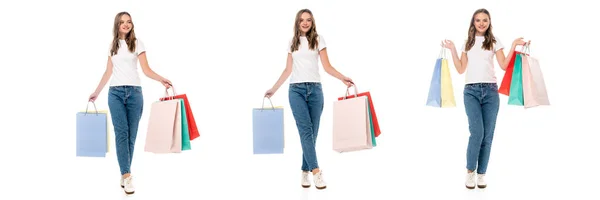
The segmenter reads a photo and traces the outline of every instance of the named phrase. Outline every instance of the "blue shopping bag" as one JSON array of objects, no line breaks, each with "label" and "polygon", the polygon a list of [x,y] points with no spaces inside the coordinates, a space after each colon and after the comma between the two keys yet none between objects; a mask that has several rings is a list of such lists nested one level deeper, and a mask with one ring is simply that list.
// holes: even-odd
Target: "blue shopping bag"
[{"label": "blue shopping bag", "polygon": [[[76,115],[76,157],[105,157],[107,152],[107,142],[108,127],[107,114],[98,112],[94,104],[95,112],[88,112],[87,107],[85,112],[78,112]],[[89,101],[88,104],[89,107]]]},{"label": "blue shopping bag", "polygon": [[441,69],[442,59],[444,58],[438,58],[436,61],[434,68],[432,77],[430,85],[429,92],[426,104],[428,106],[437,107],[441,107]]},{"label": "blue shopping bag", "polygon": [[283,108],[277,107],[279,108],[273,107],[272,102],[271,103],[271,108],[264,108],[264,97],[263,100],[263,108],[254,108],[253,111],[253,154],[283,154],[284,146],[284,119]]}]

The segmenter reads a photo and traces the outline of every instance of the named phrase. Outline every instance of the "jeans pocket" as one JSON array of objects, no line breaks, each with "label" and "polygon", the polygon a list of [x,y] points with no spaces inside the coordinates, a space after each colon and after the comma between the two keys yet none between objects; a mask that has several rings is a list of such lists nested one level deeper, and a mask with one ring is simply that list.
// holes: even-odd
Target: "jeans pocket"
[{"label": "jeans pocket", "polygon": [[142,93],[142,89],[141,86],[135,86],[137,87],[133,87],[134,91],[137,93]]}]

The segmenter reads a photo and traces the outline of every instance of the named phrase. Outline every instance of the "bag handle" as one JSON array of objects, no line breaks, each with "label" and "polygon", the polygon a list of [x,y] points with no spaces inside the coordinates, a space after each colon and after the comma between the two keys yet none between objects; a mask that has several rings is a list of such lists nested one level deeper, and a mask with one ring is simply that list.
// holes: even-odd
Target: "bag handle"
[{"label": "bag handle", "polygon": [[94,107],[95,112],[96,110],[96,115],[98,115],[98,111],[96,107],[95,102],[91,101],[88,101],[88,104],[86,106],[86,111],[84,115],[87,115],[88,113],[89,103],[92,103]]},{"label": "bag handle", "polygon": [[170,87],[172,91],[172,95],[170,96],[168,92],[169,90],[169,88],[165,88],[165,97],[163,101],[167,100],[171,100],[176,99],[173,97],[177,95],[177,93],[175,91],[174,87],[172,86]]},{"label": "bag handle", "polygon": [[343,97],[344,100],[348,98],[346,97],[350,95],[349,91],[350,87],[354,87],[354,92],[355,90],[354,97],[358,97],[358,91],[356,85],[357,84],[352,84],[351,86],[346,89],[346,93]]},{"label": "bag handle", "polygon": [[438,56],[438,58],[448,59],[446,55],[447,54],[446,49],[446,48],[442,46],[440,50],[440,52]]},{"label": "bag handle", "polygon": [[522,54],[530,55],[531,54],[530,49],[530,42],[528,42],[524,45],[523,46],[523,47],[521,51]]},{"label": "bag handle", "polygon": [[270,98],[269,97],[263,97],[261,111],[261,113],[264,109],[264,102],[265,98],[267,98],[269,101],[271,105],[272,110],[274,111],[275,109]]}]

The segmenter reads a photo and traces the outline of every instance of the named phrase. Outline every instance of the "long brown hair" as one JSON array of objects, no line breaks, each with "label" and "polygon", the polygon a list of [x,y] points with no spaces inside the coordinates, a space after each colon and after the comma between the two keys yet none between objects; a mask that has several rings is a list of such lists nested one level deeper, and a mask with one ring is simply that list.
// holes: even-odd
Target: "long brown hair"
[{"label": "long brown hair", "polygon": [[298,12],[295,19],[295,20],[293,41],[291,47],[291,52],[297,51],[299,47],[300,43],[301,29],[300,31],[301,16],[303,13],[307,13],[311,15],[312,20],[312,24],[310,29],[306,34],[307,39],[309,44],[309,49],[313,50],[317,48],[318,44],[318,40],[317,39],[318,35],[317,32],[316,25],[312,12],[308,9],[303,9],[299,11]]},{"label": "long brown hair", "polygon": [[[128,15],[131,19],[131,15],[127,12],[120,12],[115,16],[113,30],[113,36],[112,47],[110,52],[112,56],[117,54],[119,47],[119,27],[121,24],[121,17],[124,15]],[[130,32],[125,36],[125,40],[128,46],[128,50],[131,52],[134,52],[136,47],[135,43],[136,39],[133,22],[132,21],[132,26]]]},{"label": "long brown hair", "polygon": [[473,15],[471,20],[468,32],[468,39],[465,45],[465,50],[468,51],[474,46],[475,40],[476,28],[474,24],[475,16],[480,13],[483,13],[487,15],[490,21],[489,22],[489,26],[485,33],[484,34],[485,39],[482,45],[483,48],[487,50],[492,50],[493,44],[495,44],[496,40],[493,34],[492,29],[491,16],[488,10],[487,10],[483,8],[476,10]]}]

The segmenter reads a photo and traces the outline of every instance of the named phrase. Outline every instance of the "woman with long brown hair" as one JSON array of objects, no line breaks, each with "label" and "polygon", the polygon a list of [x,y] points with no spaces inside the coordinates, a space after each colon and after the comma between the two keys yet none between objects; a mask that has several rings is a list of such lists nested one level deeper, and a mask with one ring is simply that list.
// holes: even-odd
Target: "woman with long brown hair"
[{"label": "woman with long brown hair", "polygon": [[135,36],[134,27],[130,14],[126,12],[120,12],[115,17],[113,31],[113,40],[109,48],[107,64],[106,69],[96,89],[89,97],[89,101],[95,101],[110,78],[111,80],[108,95],[108,103],[115,134],[116,152],[121,174],[121,186],[127,194],[133,194],[135,189],[133,187],[130,167],[132,163],[134,149],[139,123],[143,110],[144,103],[140,79],[137,69],[138,59],[144,74],[148,77],[161,83],[168,89],[171,85],[170,81],[154,72],[149,66],[145,52],[144,44]]},{"label": "woman with long brown hair", "polygon": [[318,60],[320,59],[325,72],[340,80],[349,88],[353,83],[352,80],[339,72],[330,64],[327,53],[325,39],[317,33],[316,25],[312,12],[307,9],[302,9],[297,13],[294,26],[294,35],[288,46],[287,65],[275,85],[265,93],[265,97],[270,98],[288,78],[291,75],[289,87],[289,101],[300,137],[302,149],[302,176],[301,185],[306,188],[311,186],[309,179],[309,172],[312,172],[316,189],[323,189],[327,187],[317,161],[316,144],[320,120],[324,105],[324,100],[319,72]]},{"label": "woman with long brown hair", "polygon": [[[466,81],[463,92],[465,109],[468,119],[470,135],[466,154],[467,166],[467,174],[465,186],[470,189],[474,189],[476,185],[480,188],[485,188],[487,185],[484,178],[487,169],[496,123],[497,116],[499,111],[499,96],[497,82],[495,75],[493,60],[494,54],[498,64],[502,70],[506,70],[510,59],[514,53],[516,46],[526,44],[522,38],[517,38],[513,42],[510,50],[506,58],[503,51],[504,47],[497,37],[493,34],[490,14],[487,10],[482,8],[475,11],[471,19],[466,42],[461,47],[461,56],[459,57],[453,42],[449,40],[442,41],[442,46],[451,50],[455,67],[459,74],[466,73]],[[475,176],[475,170],[477,170],[477,179]]]}]

